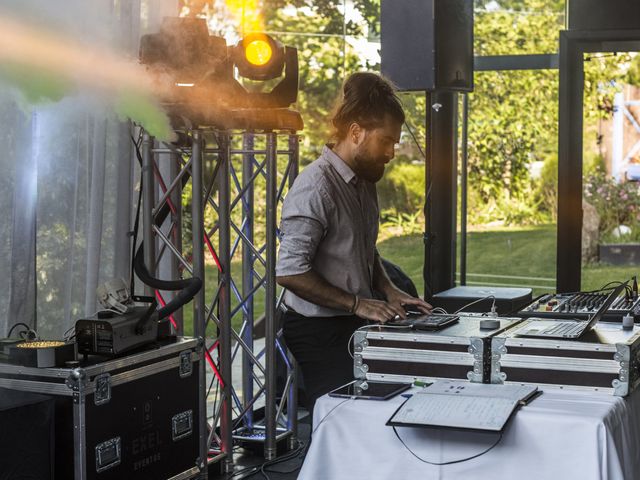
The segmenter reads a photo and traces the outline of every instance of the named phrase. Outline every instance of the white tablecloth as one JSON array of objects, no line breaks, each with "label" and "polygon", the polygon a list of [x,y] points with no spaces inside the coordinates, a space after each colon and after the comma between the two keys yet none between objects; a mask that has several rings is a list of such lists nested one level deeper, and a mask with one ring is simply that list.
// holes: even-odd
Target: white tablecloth
[{"label": "white tablecloth", "polygon": [[[436,480],[456,479],[525,480],[640,480],[640,389],[625,399],[602,394],[549,390],[519,410],[510,421],[499,444],[485,455],[462,463],[436,466],[421,462],[408,451],[385,423],[405,398],[397,397],[385,402],[321,397],[315,405],[313,439],[300,474],[299,480],[377,480],[423,479]],[[498,439],[497,434],[416,428],[397,428],[400,436],[411,450],[422,459],[438,463],[469,457],[485,450]]]}]

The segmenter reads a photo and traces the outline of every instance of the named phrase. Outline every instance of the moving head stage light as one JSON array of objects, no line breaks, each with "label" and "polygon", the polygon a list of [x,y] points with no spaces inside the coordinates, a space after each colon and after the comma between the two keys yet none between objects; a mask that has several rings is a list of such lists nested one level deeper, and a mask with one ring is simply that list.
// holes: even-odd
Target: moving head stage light
[{"label": "moving head stage light", "polygon": [[[179,118],[187,119],[193,125],[212,126],[222,129],[280,129],[296,131],[301,130],[303,125],[300,114],[289,108],[296,100],[298,88],[298,62],[296,49],[282,44],[268,35],[260,33],[249,34],[235,45],[229,47],[223,38],[209,35],[205,19],[166,17],[158,33],[145,35],[141,38],[140,61],[159,74],[163,81],[171,81],[171,93],[164,103],[175,122]],[[252,90],[246,87],[233,75],[236,71],[238,76],[252,81]],[[279,78],[278,82],[267,91],[261,91]]]}]

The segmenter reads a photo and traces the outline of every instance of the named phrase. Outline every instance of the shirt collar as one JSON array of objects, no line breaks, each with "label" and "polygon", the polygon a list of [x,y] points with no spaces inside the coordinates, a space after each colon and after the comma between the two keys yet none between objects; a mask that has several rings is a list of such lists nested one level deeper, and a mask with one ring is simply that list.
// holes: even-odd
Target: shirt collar
[{"label": "shirt collar", "polygon": [[353,183],[357,182],[357,176],[351,169],[331,148],[334,145],[328,144],[324,146],[321,156],[327,161],[331,164],[331,165],[338,173],[346,183]]}]

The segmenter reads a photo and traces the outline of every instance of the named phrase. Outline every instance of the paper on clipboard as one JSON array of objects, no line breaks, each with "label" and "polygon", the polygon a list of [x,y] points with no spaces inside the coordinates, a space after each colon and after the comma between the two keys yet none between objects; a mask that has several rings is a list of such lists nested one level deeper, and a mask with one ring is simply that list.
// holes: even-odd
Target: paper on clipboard
[{"label": "paper on clipboard", "polygon": [[389,420],[388,424],[396,426],[426,426],[495,431],[501,431],[519,404],[525,402],[537,392],[536,386],[475,384],[467,382],[455,381],[439,381],[415,394],[400,407]]}]

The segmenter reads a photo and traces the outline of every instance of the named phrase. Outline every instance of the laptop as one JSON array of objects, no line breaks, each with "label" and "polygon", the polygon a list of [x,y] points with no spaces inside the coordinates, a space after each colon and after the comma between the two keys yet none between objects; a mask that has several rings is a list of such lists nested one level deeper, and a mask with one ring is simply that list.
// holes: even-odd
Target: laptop
[{"label": "laptop", "polygon": [[628,282],[624,282],[615,288],[604,301],[596,312],[587,320],[579,320],[575,319],[563,320],[550,320],[531,317],[515,334],[516,336],[568,339],[574,339],[578,338],[595,326],[618,296],[626,286]]}]

